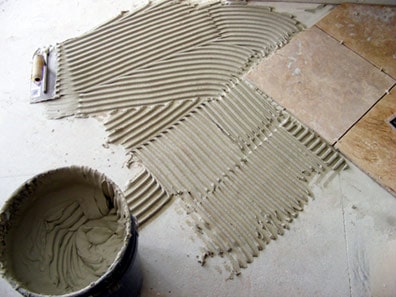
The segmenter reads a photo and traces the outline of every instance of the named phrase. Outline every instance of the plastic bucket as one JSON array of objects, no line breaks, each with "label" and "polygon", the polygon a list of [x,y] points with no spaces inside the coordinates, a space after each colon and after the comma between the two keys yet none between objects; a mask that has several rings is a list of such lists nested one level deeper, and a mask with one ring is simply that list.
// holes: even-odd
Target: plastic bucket
[{"label": "plastic bucket", "polygon": [[120,189],[104,175],[95,170],[85,167],[72,166],[49,171],[39,175],[24,183],[7,201],[0,212],[0,266],[2,275],[11,285],[16,290],[24,296],[60,296],[64,297],[91,296],[139,296],[142,283],[142,277],[138,251],[138,237],[136,221],[130,214],[127,203]]}]

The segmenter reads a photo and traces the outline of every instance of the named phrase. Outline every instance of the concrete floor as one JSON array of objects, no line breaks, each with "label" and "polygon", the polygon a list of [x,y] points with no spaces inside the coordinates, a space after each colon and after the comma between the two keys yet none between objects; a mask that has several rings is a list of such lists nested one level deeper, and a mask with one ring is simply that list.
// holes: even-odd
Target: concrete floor
[{"label": "concrete floor", "polygon": [[[229,275],[222,259],[209,259],[204,268],[198,264],[196,256],[200,255],[200,247],[203,245],[185,223],[186,219],[178,202],[174,203],[140,232],[139,252],[142,260],[145,279],[142,296],[396,296],[396,199],[351,163],[350,169],[335,177],[327,187],[314,189],[316,199],[311,202],[291,226],[291,230],[276,241],[271,242],[255,261],[234,280],[226,280]],[[107,141],[105,132],[98,120],[69,118],[61,120],[49,120],[45,117],[43,104],[29,105],[29,80],[32,54],[37,47],[52,44],[79,35],[124,10],[132,9],[140,1],[118,1],[113,3],[106,1],[43,1],[39,4],[24,0],[4,1],[0,2],[0,52],[3,56],[0,86],[0,206],[17,187],[28,178],[45,170],[74,164],[91,166],[106,174],[122,187],[137,172],[123,165],[127,159],[121,147],[111,145],[107,148],[102,145]],[[325,10],[313,15],[305,12],[305,4],[279,4],[279,8],[296,14],[302,21],[312,25]],[[0,279],[0,296],[8,297],[19,296],[4,280]]]}]

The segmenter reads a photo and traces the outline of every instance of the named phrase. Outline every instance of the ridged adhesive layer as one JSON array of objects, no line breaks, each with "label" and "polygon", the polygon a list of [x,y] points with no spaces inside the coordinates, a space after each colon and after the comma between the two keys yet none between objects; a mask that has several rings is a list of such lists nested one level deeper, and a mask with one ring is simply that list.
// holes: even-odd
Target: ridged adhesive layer
[{"label": "ridged adhesive layer", "polygon": [[207,244],[207,255],[228,255],[234,265],[235,273],[252,261],[271,239],[276,239],[303,208],[311,196],[310,184],[331,177],[332,173],[346,168],[346,162],[338,152],[315,133],[301,124],[267,96],[256,90],[246,82],[240,81],[223,96],[217,99],[203,102],[171,127],[152,140],[133,151],[135,157],[142,161],[169,193],[179,195],[184,202],[185,209],[194,222],[196,231]]},{"label": "ridged adhesive layer", "polygon": [[257,61],[285,44],[302,27],[291,16],[277,13],[265,7],[217,2],[206,5],[194,5],[184,1],[166,1],[155,4],[149,4],[133,13],[125,12],[94,30],[78,38],[68,40],[58,45],[58,63],[57,100],[49,103],[49,113],[53,118],[74,114],[86,116],[109,112],[105,125],[109,135],[109,142],[121,144],[147,167],[127,185],[126,198],[131,211],[142,225],[156,214],[174,197],[179,197],[197,233],[206,244],[206,255],[226,255],[233,264],[235,274],[252,261],[270,240],[281,236],[312,196],[310,186],[347,167],[345,161],[336,150],[325,142],[314,132],[295,119],[269,97],[249,84],[241,78]]}]

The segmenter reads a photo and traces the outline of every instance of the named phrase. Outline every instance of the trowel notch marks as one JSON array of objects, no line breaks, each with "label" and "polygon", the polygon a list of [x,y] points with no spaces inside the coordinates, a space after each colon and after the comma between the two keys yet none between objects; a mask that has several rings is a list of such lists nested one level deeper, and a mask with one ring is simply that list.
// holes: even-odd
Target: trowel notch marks
[{"label": "trowel notch marks", "polygon": [[[276,13],[262,7],[252,8],[246,5],[225,5],[220,2],[216,2],[210,5],[194,5],[184,1],[178,2],[169,1],[155,4],[151,3],[136,13],[127,13],[80,37],[68,40],[58,45],[58,65],[56,97],[60,99],[47,104],[49,117],[56,118],[78,113],[82,116],[86,114],[121,108],[120,106],[111,106],[111,100],[105,100],[102,104],[90,102],[90,98],[95,101],[101,99],[95,91],[99,90],[108,97],[113,92],[120,89],[116,82],[131,76],[138,80],[139,76],[133,74],[140,69],[150,71],[149,67],[154,67],[161,61],[178,57],[182,52],[195,51],[204,46],[217,46],[216,53],[231,61],[228,65],[234,65],[243,71],[230,71],[229,75],[242,76],[259,58],[267,55],[287,42],[293,34],[301,29],[300,24],[289,16]],[[114,97],[115,101],[123,99],[124,104],[128,105],[127,101],[140,99],[134,105],[155,104],[155,100],[121,93],[118,97]],[[223,90],[226,83],[222,80],[215,83],[217,76],[208,78],[206,86],[214,85],[206,94],[198,93],[208,97]],[[190,84],[200,79],[193,74],[184,76]],[[188,96],[195,96],[190,92],[180,97],[180,90],[174,87],[177,100]],[[234,59],[237,52],[244,54],[244,61]],[[151,82],[144,87],[146,91],[152,88]],[[168,79],[162,76],[155,76],[159,81]],[[162,99],[162,103],[175,98],[167,98]],[[129,86],[135,85],[135,81],[129,81]],[[161,96],[171,95],[162,91]],[[216,62],[220,58],[212,59],[211,63]],[[202,57],[197,61],[206,62]],[[228,45],[229,49],[220,48]]]},{"label": "trowel notch marks", "polygon": [[[208,254],[227,255],[233,264],[235,273],[252,261],[270,240],[282,235],[289,225],[313,195],[309,189],[310,184],[331,177],[332,170],[342,170],[345,166],[345,160],[316,134],[302,125],[268,97],[262,95],[242,80],[220,100],[204,102],[181,120],[154,140],[134,150],[134,155],[143,162],[164,187],[168,191],[180,196],[195,224],[194,230],[208,242]],[[245,125],[244,116],[257,113],[256,123],[250,123],[257,129],[253,132]],[[209,109],[217,113],[221,127],[209,118]],[[240,94],[237,98],[246,105],[232,105],[232,94]],[[232,141],[231,134],[242,141],[243,146]],[[237,114],[242,115],[240,120],[233,116]],[[267,118],[265,122],[260,121],[260,113],[262,118]],[[234,131],[243,131],[238,136]],[[272,118],[268,119],[268,115],[272,113]]]},{"label": "trowel notch marks", "polygon": [[94,30],[78,38],[66,41],[58,46],[58,70],[57,95],[60,100],[49,103],[49,113],[53,118],[69,115],[87,116],[111,112],[105,123],[110,142],[121,144],[147,167],[127,185],[126,196],[130,208],[141,224],[145,224],[175,197],[179,197],[193,224],[193,228],[206,244],[206,255],[227,255],[237,275],[269,242],[282,234],[312,196],[310,184],[319,182],[345,167],[345,160],[330,146],[312,131],[300,123],[271,99],[241,78],[255,63],[286,43],[302,26],[290,16],[276,13],[267,8],[240,4],[225,5],[221,1],[206,5],[195,5],[182,1],[166,1],[155,4],[151,3],[134,13],[123,13]]}]

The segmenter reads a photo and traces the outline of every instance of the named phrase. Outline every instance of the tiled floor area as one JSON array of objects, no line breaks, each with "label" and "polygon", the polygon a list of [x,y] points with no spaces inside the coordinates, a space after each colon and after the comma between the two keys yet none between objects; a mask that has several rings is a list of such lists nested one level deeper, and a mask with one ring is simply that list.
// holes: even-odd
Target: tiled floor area
[{"label": "tiled floor area", "polygon": [[393,89],[383,98],[357,123],[346,134],[336,145],[344,154],[381,184],[392,192],[396,193],[396,137],[396,129],[390,124],[390,120],[396,117],[396,90]]},{"label": "tiled floor area", "polygon": [[[349,4],[340,6],[317,24],[317,26],[341,42],[347,47],[361,56],[394,80],[396,79],[396,7],[354,5]],[[351,129],[339,142],[336,146],[348,157],[377,181],[396,195],[396,135],[394,127],[390,126],[390,121],[396,117],[396,108],[395,85],[392,85],[393,89],[387,88],[383,98],[378,98],[377,104],[357,123]]]},{"label": "tiled floor area", "polygon": [[392,78],[382,72],[367,61],[315,26],[295,36],[290,43],[260,64],[247,75],[248,79],[271,96],[294,114],[298,118],[316,131],[329,142],[333,144],[340,139],[345,132],[373,105],[395,82]]},{"label": "tiled floor area", "polygon": [[[209,259],[203,268],[197,262],[202,244],[185,222],[186,218],[179,203],[173,203],[159,216],[140,231],[139,246],[145,279],[142,296],[357,296],[395,296],[396,289],[396,197],[378,183],[395,192],[395,131],[387,122],[395,112],[394,73],[395,57],[384,53],[378,55],[384,59],[371,59],[375,50],[367,50],[367,44],[354,45],[355,38],[337,35],[343,33],[350,37],[361,36],[361,31],[331,30],[331,24],[352,28],[348,19],[353,19],[345,10],[356,12],[352,6],[339,6],[320,23],[296,36],[291,43],[263,62],[248,76],[259,86],[332,143],[357,165],[350,163],[350,168],[337,176],[325,187],[314,187],[315,198],[293,223],[285,235],[270,243],[257,259],[234,280],[227,280],[229,272],[221,259]],[[114,3],[103,1],[44,1],[39,4],[24,0],[0,1],[0,51],[4,57],[0,77],[0,201],[1,205],[21,183],[36,174],[49,169],[73,164],[91,166],[106,174],[122,187],[137,171],[124,165],[128,158],[120,146],[106,145],[106,134],[102,125],[94,119],[69,118],[60,120],[47,120],[44,114],[44,105],[29,105],[29,79],[32,53],[39,46],[51,44],[79,35],[124,10],[130,9],[141,1],[121,1]],[[278,9],[294,13],[303,21],[313,23],[328,7],[314,13],[306,11],[317,6],[302,4],[281,4]],[[372,34],[372,39],[390,35],[390,46],[395,52],[395,30],[386,33],[386,26]],[[9,297],[19,296],[0,278],[0,296]],[[363,11],[359,8],[359,16],[366,16],[381,21],[378,12],[371,14],[369,8]],[[390,22],[389,28],[395,27],[395,16],[388,12],[384,20]]]},{"label": "tiled floor area", "polygon": [[396,79],[396,65],[395,58],[396,46],[395,42],[396,36],[396,32],[394,28],[396,27],[396,8],[387,6],[360,5],[354,4],[343,4],[315,25],[317,26],[356,53],[395,79]]},{"label": "tiled floor area", "polygon": [[396,145],[396,134],[389,121],[396,116],[394,90],[396,75],[396,7],[348,4],[344,4],[337,7],[325,17],[313,26],[295,37],[289,44],[261,63],[247,75],[248,79],[274,98],[301,120],[316,131],[324,138],[342,151],[345,155],[387,189],[395,193],[396,177],[395,149]]}]

